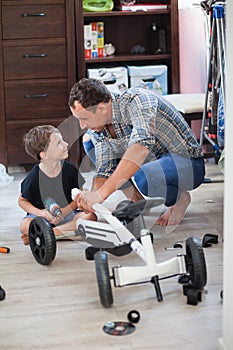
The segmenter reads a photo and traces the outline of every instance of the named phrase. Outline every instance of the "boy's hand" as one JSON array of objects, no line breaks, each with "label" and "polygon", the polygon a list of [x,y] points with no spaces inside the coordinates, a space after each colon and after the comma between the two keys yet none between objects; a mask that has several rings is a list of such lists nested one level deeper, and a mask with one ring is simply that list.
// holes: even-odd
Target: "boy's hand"
[{"label": "boy's hand", "polygon": [[43,217],[49,221],[49,223],[54,224],[60,221],[60,218],[59,218],[52,216],[52,215],[47,209],[43,209],[41,210],[40,211],[40,216]]}]

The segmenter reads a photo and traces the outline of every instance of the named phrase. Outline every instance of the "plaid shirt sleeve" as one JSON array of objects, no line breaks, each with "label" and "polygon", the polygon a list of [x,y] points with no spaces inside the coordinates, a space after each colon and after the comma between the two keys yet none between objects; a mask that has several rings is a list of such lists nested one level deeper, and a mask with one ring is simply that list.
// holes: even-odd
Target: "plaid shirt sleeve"
[{"label": "plaid shirt sleeve", "polygon": [[130,117],[133,127],[130,138],[129,146],[135,143],[139,143],[148,148],[155,158],[162,154],[169,153],[174,153],[179,154],[185,157],[198,157],[202,156],[202,152],[194,134],[181,114],[167,101],[155,94],[150,92],[140,93],[134,95],[134,99],[132,99],[128,109]]}]

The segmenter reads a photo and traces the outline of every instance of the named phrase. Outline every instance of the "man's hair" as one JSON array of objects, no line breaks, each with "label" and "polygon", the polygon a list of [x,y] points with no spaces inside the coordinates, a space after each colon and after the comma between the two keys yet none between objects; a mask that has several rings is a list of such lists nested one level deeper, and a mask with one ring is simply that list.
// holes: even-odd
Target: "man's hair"
[{"label": "man's hair", "polygon": [[74,101],[78,101],[82,106],[84,108],[92,107],[97,105],[102,102],[104,103],[108,103],[111,99],[112,97],[110,92],[107,88],[100,80],[87,78],[82,78],[79,82],[75,83],[73,87],[71,88],[69,100],[69,106],[72,107],[74,106]]},{"label": "man's hair", "polygon": [[40,160],[40,152],[45,151],[48,147],[50,139],[50,135],[53,133],[61,133],[58,129],[51,125],[40,125],[42,126],[37,126],[32,128],[28,133],[24,135],[23,139],[25,147],[25,150],[29,155],[38,160]]}]

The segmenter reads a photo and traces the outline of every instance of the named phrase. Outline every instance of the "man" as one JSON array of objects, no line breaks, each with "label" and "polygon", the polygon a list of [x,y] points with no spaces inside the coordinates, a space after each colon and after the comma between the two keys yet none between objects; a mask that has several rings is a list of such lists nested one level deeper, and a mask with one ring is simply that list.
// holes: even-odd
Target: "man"
[{"label": "man", "polygon": [[[164,197],[167,211],[159,217],[156,223],[163,226],[180,224],[191,201],[189,191],[197,187],[202,183],[205,173],[203,156],[199,145],[192,131],[180,113],[163,97],[150,90],[131,88],[121,95],[110,93],[104,84],[98,80],[83,78],[72,87],[70,94],[69,103],[72,113],[79,121],[81,129],[86,129],[95,150],[96,175],[91,192],[82,192],[78,199],[78,208],[90,211],[93,203],[101,203],[111,194],[131,179],[142,195],[152,197]],[[142,198],[138,191],[134,200]]]}]

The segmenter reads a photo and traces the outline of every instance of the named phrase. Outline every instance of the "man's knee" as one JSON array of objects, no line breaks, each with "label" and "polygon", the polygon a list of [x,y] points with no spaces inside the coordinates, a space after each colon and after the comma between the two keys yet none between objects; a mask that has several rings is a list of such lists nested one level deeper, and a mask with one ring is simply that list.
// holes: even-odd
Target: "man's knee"
[{"label": "man's knee", "polygon": [[136,185],[139,190],[144,196],[148,196],[148,183],[146,177],[144,173],[140,168],[135,174],[134,176],[134,180]]}]

